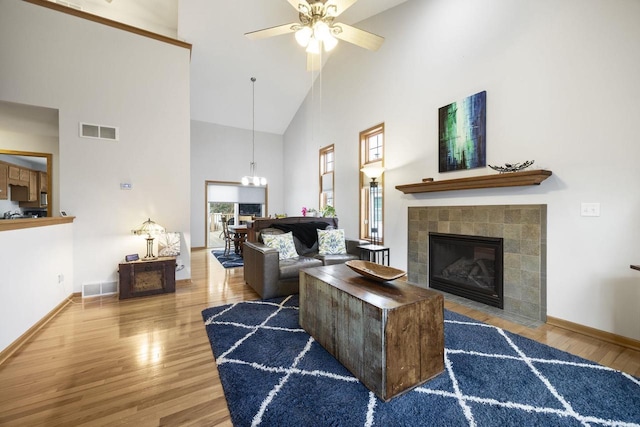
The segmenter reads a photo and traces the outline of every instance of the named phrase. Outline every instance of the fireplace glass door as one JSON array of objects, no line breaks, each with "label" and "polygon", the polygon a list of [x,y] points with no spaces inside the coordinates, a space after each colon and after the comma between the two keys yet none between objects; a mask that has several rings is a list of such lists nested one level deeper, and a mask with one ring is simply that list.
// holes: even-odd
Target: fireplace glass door
[{"label": "fireplace glass door", "polygon": [[503,308],[503,239],[487,237],[436,233],[429,233],[429,287],[497,307]]}]

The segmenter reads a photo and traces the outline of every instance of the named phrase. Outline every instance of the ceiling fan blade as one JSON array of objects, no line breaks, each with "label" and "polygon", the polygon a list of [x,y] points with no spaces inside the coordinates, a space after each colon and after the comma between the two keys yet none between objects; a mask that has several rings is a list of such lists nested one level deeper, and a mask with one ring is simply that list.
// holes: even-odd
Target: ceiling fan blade
[{"label": "ceiling fan blade", "polygon": [[334,36],[339,39],[373,51],[378,50],[384,41],[384,38],[375,34],[341,23],[337,23],[333,26],[341,27],[342,31]]},{"label": "ceiling fan blade", "polygon": [[253,40],[266,38],[285,34],[294,32],[293,27],[300,24],[296,23],[291,23],[282,25],[245,33],[245,36]]},{"label": "ceiling fan blade", "polygon": [[320,69],[321,67],[321,56],[316,54],[307,53],[307,71],[316,71]]},{"label": "ceiling fan blade", "polygon": [[[342,13],[354,4],[357,0],[329,0],[324,4],[327,6],[331,5],[335,5],[336,7],[336,16]],[[293,1],[297,1],[295,0],[290,0],[290,2]]]},{"label": "ceiling fan blade", "polygon": [[301,12],[299,6],[301,4],[308,8],[309,11],[310,9],[309,3],[305,0],[288,0],[288,1],[295,10],[296,8],[296,11]]}]

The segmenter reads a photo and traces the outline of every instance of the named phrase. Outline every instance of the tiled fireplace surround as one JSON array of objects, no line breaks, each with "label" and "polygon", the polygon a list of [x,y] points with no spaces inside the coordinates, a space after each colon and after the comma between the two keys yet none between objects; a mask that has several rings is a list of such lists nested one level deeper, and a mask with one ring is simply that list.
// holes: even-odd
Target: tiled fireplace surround
[{"label": "tiled fireplace surround", "polygon": [[[409,207],[408,214],[408,280],[421,286],[428,286],[428,256],[429,232],[447,233],[476,236],[499,237],[504,238],[504,313],[519,318],[530,319],[536,321],[546,321],[546,244],[547,212],[546,205],[489,205],[485,206],[431,206]],[[487,311],[494,312],[499,309],[487,306]]]}]

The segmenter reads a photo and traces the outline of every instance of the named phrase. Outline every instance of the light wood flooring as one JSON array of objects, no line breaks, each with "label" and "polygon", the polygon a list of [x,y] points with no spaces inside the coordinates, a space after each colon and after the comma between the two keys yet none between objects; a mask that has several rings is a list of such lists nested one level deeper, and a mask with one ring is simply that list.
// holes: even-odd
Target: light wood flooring
[{"label": "light wood flooring", "polygon": [[[137,427],[186,425],[201,426],[231,425],[227,406],[201,315],[203,308],[258,297],[244,282],[242,269],[223,269],[207,249],[192,252],[192,283],[177,286],[176,293],[119,301],[116,296],[91,299],[76,299],[0,367],[0,426],[96,426],[133,425]],[[640,352],[628,349],[547,325],[532,329],[447,301],[447,308],[611,367],[640,377]]]}]

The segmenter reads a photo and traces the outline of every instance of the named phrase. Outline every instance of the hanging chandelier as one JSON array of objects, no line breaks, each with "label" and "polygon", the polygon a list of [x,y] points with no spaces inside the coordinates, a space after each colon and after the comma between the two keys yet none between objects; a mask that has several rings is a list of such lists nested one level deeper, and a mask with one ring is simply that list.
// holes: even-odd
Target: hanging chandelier
[{"label": "hanging chandelier", "polygon": [[242,177],[241,181],[242,185],[266,186],[268,180],[264,177],[260,177],[256,175],[255,150],[255,86],[256,78],[252,76],[250,79],[252,83],[252,160],[250,163],[250,174]]}]

